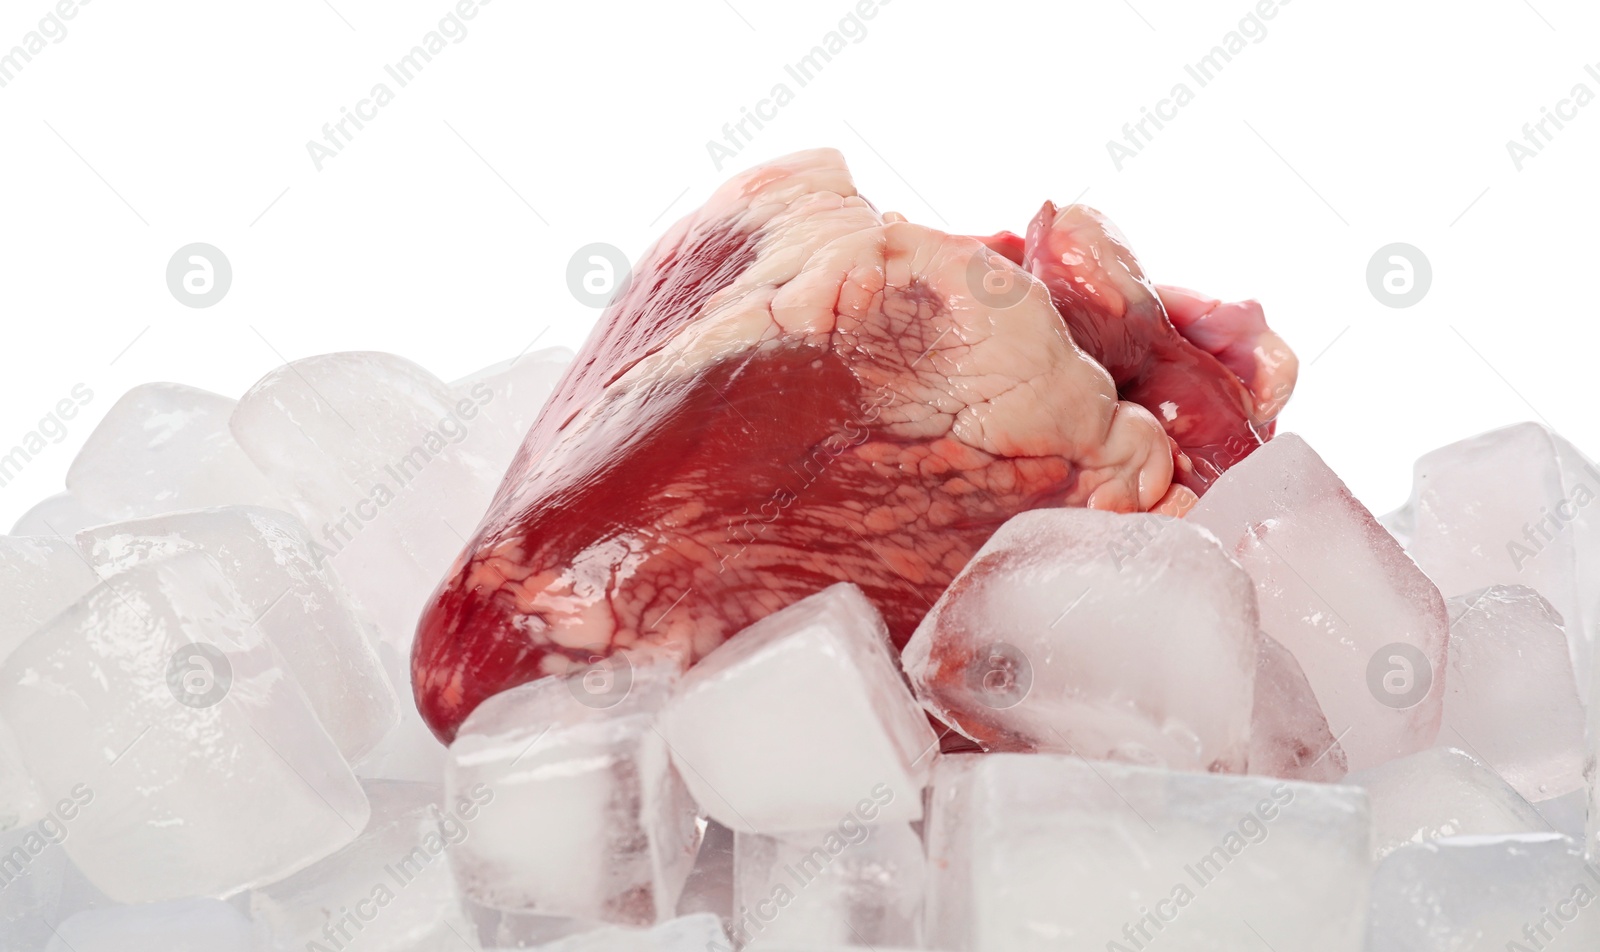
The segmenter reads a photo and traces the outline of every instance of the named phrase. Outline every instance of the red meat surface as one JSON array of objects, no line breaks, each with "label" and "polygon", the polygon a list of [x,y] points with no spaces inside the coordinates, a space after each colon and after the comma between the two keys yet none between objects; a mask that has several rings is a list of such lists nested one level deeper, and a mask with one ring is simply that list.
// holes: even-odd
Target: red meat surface
[{"label": "red meat surface", "polygon": [[691,664],[750,623],[838,581],[853,581],[879,607],[900,646],[947,584],[1002,521],[1023,510],[1057,505],[1182,513],[1215,476],[1260,444],[1294,380],[1294,360],[1251,303],[1232,305],[1147,283],[1121,237],[1091,209],[1046,205],[1023,238],[1006,232],[986,239],[949,235],[879,211],[857,194],[840,154],[821,149],[787,157],[736,176],[646,253],[530,431],[489,511],[420,621],[412,656],[416,703],[437,735],[448,741],[472,708],[496,692],[619,653],[667,651]]}]

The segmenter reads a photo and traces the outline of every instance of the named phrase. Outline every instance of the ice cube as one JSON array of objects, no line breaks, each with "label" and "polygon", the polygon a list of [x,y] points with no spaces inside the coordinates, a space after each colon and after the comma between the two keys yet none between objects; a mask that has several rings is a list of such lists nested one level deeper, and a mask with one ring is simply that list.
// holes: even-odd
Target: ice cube
[{"label": "ice cube", "polygon": [[[1593,703],[1588,706],[1587,744],[1587,755],[1585,763],[1585,775],[1587,783],[1587,812],[1584,849],[1592,862],[1600,863],[1600,703]],[[1600,662],[1599,654],[1596,662]]]},{"label": "ice cube", "polygon": [[1292,779],[1334,783],[1345,775],[1348,768],[1347,757],[1332,732],[1303,670],[1290,652],[1270,636],[1262,635],[1255,686],[1251,730],[1249,773]]},{"label": "ice cube", "polygon": [[81,912],[68,918],[56,928],[46,952],[253,952],[250,922],[229,903],[207,898],[190,898],[180,900]]},{"label": "ice cube", "polygon": [[57,811],[55,825],[43,820],[0,836],[0,948],[10,952],[35,952],[46,949],[55,934],[55,927],[80,912],[97,909],[108,909],[117,905],[89,882],[67,855],[60,843],[72,824]]},{"label": "ice cube", "polygon": [[1521,584],[1535,589],[1553,604],[1566,625],[1582,697],[1587,701],[1593,643],[1600,620],[1600,521],[1591,505],[1600,493],[1600,471],[1566,440],[1540,424],[1528,422],[1501,428],[1433,450],[1415,461],[1412,497],[1396,518],[1411,523],[1412,538],[1407,551],[1443,592],[1461,594],[1500,584]]},{"label": "ice cube", "polygon": [[990,755],[971,753],[938,755],[926,794],[926,816],[924,820],[926,861],[924,938],[929,947],[969,952],[972,948],[971,839],[969,834],[973,820],[972,771]]},{"label": "ice cube", "polygon": [[1585,865],[1580,849],[1565,837],[1552,833],[1497,837],[1454,837],[1402,848],[1385,858],[1374,875],[1367,952],[1592,952],[1600,946],[1600,918],[1592,904],[1600,888],[1600,867]]},{"label": "ice cube", "polygon": [[656,720],[678,671],[676,664],[631,666],[626,655],[615,655],[602,668],[529,682],[486,700],[468,717],[450,748],[446,782],[452,801],[468,798],[481,805],[470,836],[450,849],[451,864],[464,893],[475,901],[496,908],[641,926],[670,917],[693,863],[698,830],[694,805],[671,763]]},{"label": "ice cube", "polygon": [[1374,856],[1380,859],[1402,846],[1450,836],[1512,834],[1550,831],[1548,824],[1514,789],[1481,762],[1462,750],[1440,746],[1372,768],[1352,773],[1345,782],[1365,788],[1371,800]]},{"label": "ice cube", "polygon": [[830,829],[770,836],[736,833],[736,911],[730,926],[731,937],[744,948],[764,949],[777,945],[801,944],[917,947],[920,941],[925,862],[921,839],[908,823],[872,823],[873,817],[852,812]]},{"label": "ice cube", "polygon": [[1409,549],[1412,543],[1414,531],[1414,514],[1408,506],[1403,506],[1398,509],[1376,517],[1381,525],[1388,531],[1402,547]]},{"label": "ice cube", "polygon": [[215,563],[195,552],[138,565],[108,580],[30,637],[0,667],[0,716],[12,727],[24,760],[41,792],[89,796],[65,841],[66,851],[100,889],[119,902],[145,902],[192,896],[220,896],[283,876],[338,849],[354,837],[367,818],[367,803],[353,776],[272,644],[251,623],[250,615]]},{"label": "ice cube", "polygon": [[464,898],[462,904],[463,912],[471,921],[478,947],[488,950],[537,948],[542,950],[548,943],[596,930],[624,929],[591,920],[496,909],[479,904],[469,898]]},{"label": "ice cube", "polygon": [[1548,829],[1561,833],[1579,843],[1583,843],[1588,806],[1588,793],[1586,789],[1579,789],[1562,796],[1537,802],[1531,804],[1543,819]]},{"label": "ice cube", "polygon": [[1353,769],[1362,769],[1427,747],[1434,742],[1441,720],[1448,619],[1438,590],[1308,445],[1294,434],[1279,434],[1217,480],[1187,518],[1215,533],[1255,580],[1263,631],[1288,648],[1301,666]]},{"label": "ice cube", "polygon": [[990,538],[926,615],[904,652],[905,667],[922,701],[946,721],[992,750],[1046,751],[1198,770],[1245,772],[1260,629],[1251,579],[1201,527],[1169,517],[1062,508],[1029,511],[1011,518]]},{"label": "ice cube", "polygon": [[1567,637],[1552,606],[1535,591],[1522,586],[1495,586],[1447,601],[1452,621],[1443,723],[1438,743],[1463,748],[1480,758],[1530,802],[1548,799],[1582,788],[1585,751],[1585,711],[1578,697]]},{"label": "ice cube", "polygon": [[22,760],[15,738],[7,724],[0,718],[0,831],[7,830],[34,819],[41,807],[40,795]]},{"label": "ice cube", "polygon": [[462,939],[469,933],[445,854],[448,843],[472,836],[478,804],[469,799],[447,805],[442,787],[428,784],[381,782],[362,784],[371,807],[371,818],[358,838],[334,854],[275,883],[256,889],[250,895],[251,916],[265,937],[264,950],[295,952],[310,948],[350,948],[364,952],[412,952],[419,949],[467,948]]},{"label": "ice cube", "polygon": [[474,430],[471,439],[475,441],[482,435],[486,440],[479,444],[488,457],[501,468],[508,466],[550,395],[574,357],[573,351],[564,347],[553,347],[525,353],[517,357],[491,365],[451,384],[452,390],[482,406],[484,414],[499,423],[499,428],[484,427]]},{"label": "ice cube", "polygon": [[711,817],[736,832],[770,834],[827,828],[861,804],[877,799],[879,822],[910,822],[921,817],[921,794],[938,740],[906,685],[880,615],[856,586],[841,582],[756,622],[707,655],[685,676],[663,717],[662,730],[679,770],[700,805]]},{"label": "ice cube", "polygon": [[193,551],[208,553],[240,596],[258,629],[274,644],[346,759],[353,761],[373,748],[398,720],[399,703],[355,609],[341,585],[310,562],[306,530],[291,514],[252,507],[224,507],[176,513],[96,527],[80,533],[76,541],[87,557],[103,572],[119,572],[147,561]]},{"label": "ice cube", "polygon": [[[929,854],[931,947],[990,952],[1119,948],[1223,952],[1268,947],[1306,952],[1360,952],[1371,872],[1366,796],[1356,788],[1255,777],[1186,773],[1055,755],[988,753],[940,774],[930,800]],[[939,897],[963,897],[957,910],[937,910]]]},{"label": "ice cube", "polygon": [[0,834],[0,948],[11,950],[41,949],[50,938],[50,923],[57,922],[58,900],[62,888],[66,857],[59,843],[66,830],[54,819],[45,825],[35,823]]},{"label": "ice cube", "polygon": [[612,926],[583,933],[538,946],[539,952],[716,952],[733,949],[718,917],[707,913],[699,913],[665,921],[651,929],[643,929]]},{"label": "ice cube", "polygon": [[0,601],[7,607],[0,614],[0,661],[45,623],[85,595],[100,582],[100,578],[68,539],[64,540],[48,537],[0,536]]},{"label": "ice cube", "polygon": [[380,644],[379,649],[384,658],[384,669],[401,694],[399,723],[386,734],[372,750],[353,764],[356,775],[363,780],[394,780],[431,783],[440,782],[444,776],[448,752],[422,720],[409,691],[408,669],[387,644]]},{"label": "ice cube", "polygon": [[236,504],[273,506],[278,504],[271,486],[241,450],[229,431],[229,418],[236,404],[232,399],[194,388],[170,383],[151,383],[132,388],[112,407],[72,462],[65,479],[69,492],[89,510],[113,519],[132,519],[171,511]]},{"label": "ice cube", "polygon": [[732,916],[734,905],[734,846],[735,836],[732,830],[713,821],[705,821],[695,861],[679,899],[677,913],[682,916],[703,912],[713,913],[726,920]]},{"label": "ice cube", "polygon": [[62,492],[40,501],[21,516],[11,530],[11,535],[24,536],[46,536],[68,540],[80,529],[112,520],[102,514],[89,511],[78,498],[67,492]]},{"label": "ice cube", "polygon": [[482,516],[502,474],[493,463],[465,450],[463,442],[473,427],[492,426],[471,398],[459,397],[425,369],[396,356],[374,353],[338,353],[299,360],[267,374],[242,397],[231,419],[231,431],[252,460],[290,502],[313,536],[313,564],[330,561],[397,653],[406,658],[423,603]]}]

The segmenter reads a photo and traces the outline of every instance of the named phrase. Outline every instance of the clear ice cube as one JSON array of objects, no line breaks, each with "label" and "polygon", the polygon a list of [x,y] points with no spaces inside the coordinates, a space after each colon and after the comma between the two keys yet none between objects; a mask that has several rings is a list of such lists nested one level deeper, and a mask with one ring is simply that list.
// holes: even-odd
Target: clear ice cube
[{"label": "clear ice cube", "polygon": [[61,843],[69,833],[77,809],[55,802],[46,818],[0,835],[0,948],[10,952],[34,952],[45,949],[54,937],[56,926],[79,912],[117,905],[86,880],[80,870],[72,863]]},{"label": "clear ice cube", "polygon": [[66,476],[68,491],[87,509],[113,519],[131,519],[177,510],[238,504],[271,506],[279,504],[270,485],[240,448],[228,429],[235,400],[199,389],[171,383],[149,383],[130,389],[107,413],[73,461]]},{"label": "clear ice cube", "polygon": [[1431,746],[1437,734],[1442,714],[1448,619],[1439,591],[1309,446],[1296,435],[1284,433],[1272,439],[1218,479],[1186,519],[1212,531],[1255,580],[1263,630],[1291,651],[1301,666],[1353,770],[1366,768]]},{"label": "clear ice cube", "polygon": [[474,398],[459,396],[426,370],[397,356],[375,353],[337,353],[294,361],[264,376],[241,399],[229,423],[234,436],[259,469],[288,500],[311,533],[313,564],[331,562],[397,654],[407,658],[422,605],[481,518],[503,472],[463,443],[475,426],[489,425]]},{"label": "clear ice cube", "polygon": [[8,726],[0,719],[0,831],[7,830],[34,819],[40,808],[40,795],[22,760],[16,741]]},{"label": "clear ice cube", "polygon": [[1544,819],[1498,775],[1463,750],[1440,746],[1349,775],[1345,782],[1365,789],[1371,801],[1374,857],[1379,859],[1404,846],[1450,836],[1514,834],[1551,831]]},{"label": "clear ice cube", "polygon": [[1495,837],[1456,837],[1400,848],[1384,859],[1374,875],[1367,952],[1591,952],[1600,947],[1600,916],[1594,902],[1600,891],[1600,866],[1586,865],[1577,844],[1556,833]]},{"label": "clear ice cube", "polygon": [[526,353],[484,368],[451,384],[452,391],[483,404],[483,413],[500,424],[497,428],[485,427],[471,435],[491,460],[503,468],[508,466],[558,382],[574,358],[573,351],[564,347],[552,347]]},{"label": "clear ice cube", "polygon": [[[1180,949],[1186,952],[1226,952],[1267,946],[1301,952],[1361,952],[1371,866],[1366,796],[1359,788],[1254,777],[1179,772],[1049,754],[997,753],[963,760],[939,772],[930,800],[928,847],[930,947],[988,952],[1073,949]],[[940,910],[940,899],[954,896],[955,908]]]},{"label": "clear ice cube", "polygon": [[68,538],[0,536],[0,597],[7,608],[0,616],[0,661],[45,623],[80,599],[99,583],[100,578]]},{"label": "clear ice cube", "polygon": [[50,937],[50,924],[57,921],[58,899],[62,890],[66,856],[59,844],[68,828],[59,820],[53,818],[46,824],[33,823],[0,834],[0,949],[19,950],[41,948]]},{"label": "clear ice cube", "polygon": [[539,952],[730,952],[734,948],[717,917],[706,912],[670,919],[650,929],[611,926],[571,936],[538,946]]},{"label": "clear ice cube", "polygon": [[450,860],[463,893],[475,901],[496,908],[630,925],[645,925],[671,917],[694,860],[698,827],[695,806],[673,766],[656,721],[677,673],[676,664],[630,666],[624,656],[613,656],[607,668],[534,681],[489,698],[469,716],[449,750],[447,786],[452,802],[466,797],[481,805],[470,836],[450,848]]},{"label": "clear ice cube", "polygon": [[1536,592],[1523,586],[1496,586],[1448,600],[1452,622],[1443,722],[1438,743],[1463,748],[1482,760],[1530,802],[1555,798],[1584,786],[1585,712],[1578,694],[1566,635],[1552,606]]},{"label": "clear ice cube", "polygon": [[1544,820],[1550,830],[1560,833],[1579,843],[1584,841],[1588,807],[1588,789],[1581,788],[1565,795],[1531,804]]},{"label": "clear ice cube", "polygon": [[36,504],[21,516],[12,528],[10,534],[18,536],[46,536],[66,540],[70,540],[76,532],[83,528],[110,521],[105,515],[88,510],[78,498],[67,492],[61,492],[45,499]]},{"label": "clear ice cube", "polygon": [[754,834],[736,833],[736,908],[730,924],[731,937],[744,948],[765,949],[777,945],[845,945],[917,947],[920,943],[926,870],[922,841],[909,823],[878,824],[863,814],[848,814],[832,828],[770,837]]},{"label": "clear ice cube", "polygon": [[115,907],[79,912],[58,925],[45,952],[254,952],[250,922],[232,904],[208,898],[189,898],[143,905]]},{"label": "clear ice cube", "polygon": [[736,832],[770,834],[827,828],[865,801],[880,800],[880,822],[913,821],[921,817],[921,794],[938,740],[906,684],[880,615],[856,586],[841,582],[756,622],[707,655],[685,676],[663,716],[662,730],[679,770],[703,811]]},{"label": "clear ice cube", "polygon": [[295,952],[319,947],[377,952],[413,952],[424,949],[466,948],[462,939],[471,932],[461,914],[459,899],[445,853],[449,844],[472,836],[478,804],[471,800],[447,805],[442,786],[399,782],[363,783],[372,815],[358,839],[328,857],[277,882],[253,890],[250,895],[251,916],[264,936],[264,951]]},{"label": "clear ice cube", "polygon": [[944,720],[992,750],[1060,752],[1184,769],[1245,772],[1260,629],[1251,579],[1206,531],[1186,521],[1159,516],[1064,508],[1033,510],[1011,518],[989,539],[927,614],[903,653],[906,669],[922,700]]},{"label": "clear ice cube", "polygon": [[1498,429],[1433,450],[1415,461],[1411,500],[1392,518],[1410,525],[1409,553],[1444,593],[1461,594],[1496,585],[1520,584],[1534,589],[1550,601],[1565,622],[1581,695],[1587,702],[1595,636],[1600,622],[1600,512],[1592,507],[1600,492],[1600,470],[1566,440],[1541,424],[1526,422]]},{"label": "clear ice cube", "polygon": [[734,857],[735,833],[711,819],[704,823],[694,864],[686,881],[678,902],[677,911],[679,917],[704,912],[713,913],[724,919],[731,918],[734,906]]},{"label": "clear ice cube", "polygon": [[177,513],[95,527],[81,532],[76,543],[101,572],[119,572],[151,560],[195,551],[210,555],[241,598],[257,628],[273,643],[347,761],[353,761],[373,748],[398,720],[399,701],[366,634],[365,625],[340,584],[310,562],[306,529],[292,516],[281,511],[250,507],[226,507]]},{"label": "clear ice cube", "polygon": [[88,795],[64,843],[68,854],[96,886],[118,902],[147,902],[195,896],[222,896],[275,879],[331,853],[355,837],[369,813],[360,787],[272,644],[251,623],[250,614],[214,562],[198,553],[144,563],[112,577],[31,636],[0,667],[0,716],[10,725],[27,768],[47,800]]},{"label": "clear ice cube", "polygon": [[1342,778],[1348,771],[1347,756],[1331,730],[1307,678],[1291,652],[1269,636],[1262,635],[1255,686],[1251,730],[1249,773],[1291,779],[1333,783]]}]

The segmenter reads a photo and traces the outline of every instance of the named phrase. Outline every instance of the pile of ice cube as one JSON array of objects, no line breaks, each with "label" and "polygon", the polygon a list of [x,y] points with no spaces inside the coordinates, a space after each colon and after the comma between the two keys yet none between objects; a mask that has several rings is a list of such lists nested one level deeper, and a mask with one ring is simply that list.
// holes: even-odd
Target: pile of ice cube
[{"label": "pile of ice cube", "polygon": [[168,383],[137,387],[114,406],[70,468],[67,492],[39,504],[0,543],[0,583],[13,609],[0,617],[0,948],[9,952],[546,950],[1122,950],[1591,950],[1600,947],[1600,809],[1593,771],[1600,719],[1586,720],[1600,616],[1600,532],[1588,507],[1600,491],[1600,471],[1547,428],[1524,423],[1445,447],[1417,462],[1412,502],[1379,522],[1299,437],[1282,435],[1231,470],[1184,520],[1071,509],[1030,511],[1008,522],[970,563],[898,655],[876,610],[853,585],[838,584],[750,626],[690,670],[621,655],[490,698],[444,749],[413,712],[406,669],[414,618],[474,526],[570,353],[541,350],[448,385],[408,361],[374,353],[302,359],[270,374],[237,401]]}]

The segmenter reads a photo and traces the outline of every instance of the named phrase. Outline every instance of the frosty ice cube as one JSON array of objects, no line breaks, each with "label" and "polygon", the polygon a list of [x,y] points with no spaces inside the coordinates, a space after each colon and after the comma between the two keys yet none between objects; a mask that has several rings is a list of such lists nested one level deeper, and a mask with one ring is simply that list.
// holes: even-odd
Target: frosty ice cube
[{"label": "frosty ice cube", "polygon": [[80,529],[112,520],[102,514],[89,511],[75,496],[63,491],[40,501],[21,516],[12,528],[10,534],[20,536],[46,536],[68,540]]},{"label": "frosty ice cube", "polygon": [[574,356],[566,347],[553,347],[529,352],[484,368],[450,385],[453,391],[483,405],[483,413],[498,423],[498,427],[484,427],[474,431],[468,440],[478,444],[490,460],[502,468],[508,465]]},{"label": "frosty ice cube", "polygon": [[1495,430],[1433,450],[1415,461],[1412,497],[1397,517],[1410,524],[1412,538],[1407,550],[1443,593],[1462,594],[1498,584],[1520,584],[1534,589],[1550,601],[1565,622],[1582,698],[1588,697],[1592,647],[1600,620],[1600,525],[1593,504],[1600,492],[1600,471],[1570,443],[1541,424],[1525,422]]},{"label": "frosty ice cube", "polygon": [[733,831],[713,821],[705,821],[695,861],[679,898],[677,913],[682,916],[703,912],[713,913],[724,919],[731,918],[734,906],[734,847],[735,835]]},{"label": "frosty ice cube", "polygon": [[50,937],[48,922],[55,922],[66,859],[59,843],[68,830],[55,820],[43,828],[37,823],[0,833],[0,949],[41,948]]},{"label": "frosty ice cube", "polygon": [[631,667],[625,655],[615,655],[600,669],[564,677],[546,677],[489,698],[468,717],[450,750],[446,784],[452,801],[466,796],[481,805],[470,836],[452,847],[448,855],[465,895],[489,907],[641,926],[670,917],[694,860],[697,831],[695,806],[672,765],[655,721],[677,671],[675,664]]},{"label": "frosty ice cube", "polygon": [[1380,858],[1405,845],[1451,836],[1513,834],[1550,831],[1542,817],[1493,771],[1464,751],[1441,746],[1350,775],[1345,782],[1365,788],[1371,801],[1374,857]]},{"label": "frosty ice cube", "polygon": [[292,516],[281,511],[249,507],[226,507],[177,513],[95,527],[78,534],[77,544],[101,572],[122,571],[145,561],[198,551],[211,556],[252,614],[254,624],[272,641],[346,758],[352,761],[373,748],[397,721],[399,702],[367,636],[366,625],[340,583],[310,562],[306,529]]},{"label": "frosty ice cube", "polygon": [[916,947],[920,941],[925,862],[921,839],[908,823],[878,824],[859,814],[848,814],[832,828],[770,837],[736,833],[736,908],[730,924],[731,937],[744,948],[765,949],[778,945],[851,945]]},{"label": "frosty ice cube", "polygon": [[736,832],[770,834],[827,828],[865,801],[877,800],[880,822],[911,821],[921,817],[921,793],[938,741],[905,683],[880,616],[855,585],[839,583],[764,618],[713,651],[688,672],[663,716],[662,730],[681,773],[703,810]]},{"label": "frosty ice cube", "polygon": [[1333,783],[1344,777],[1348,767],[1346,755],[1332,732],[1301,667],[1292,654],[1274,639],[1263,634],[1258,662],[1252,718],[1249,763],[1249,773],[1292,779]]},{"label": "frosty ice cube", "polygon": [[1552,606],[1535,591],[1522,586],[1496,586],[1448,600],[1452,621],[1443,723],[1438,739],[1442,745],[1462,747],[1478,757],[1530,802],[1554,798],[1583,787],[1585,711],[1578,697],[1566,635]]},{"label": "frosty ice cube", "polygon": [[236,401],[203,390],[171,383],[150,383],[133,388],[113,405],[71,464],[65,480],[69,491],[84,507],[112,519],[131,519],[175,510],[230,505],[276,505],[276,494],[229,433],[229,419]]},{"label": "frosty ice cube", "polygon": [[730,952],[734,948],[717,917],[707,913],[698,913],[669,920],[649,929],[618,927],[607,927],[571,936],[538,946],[539,952]]},{"label": "frosty ice cube", "polygon": [[1226,952],[1266,946],[1318,952],[1360,952],[1371,872],[1366,798],[1355,788],[1253,777],[1184,773],[1055,755],[986,754],[941,775],[930,800],[929,870],[934,882],[929,897],[961,896],[957,909],[939,911],[930,897],[930,946],[988,952],[1073,949],[1170,948],[1193,952]]},{"label": "frosty ice cube", "polygon": [[100,582],[99,577],[82,555],[77,552],[69,538],[0,536],[0,600],[6,608],[0,615],[0,661],[42,625],[86,594]]},{"label": "frosty ice cube", "polygon": [[342,587],[310,562],[304,526],[286,512],[250,507],[225,507],[176,513],[92,528],[79,534],[77,542],[87,557],[103,572],[122,571],[146,561],[193,551],[209,554],[238,593],[260,631],[270,639],[346,758],[353,761],[372,748],[397,721],[399,702],[366,635],[364,625]]},{"label": "frosty ice cube", "polygon": [[10,725],[30,774],[45,794],[85,787],[92,795],[64,843],[68,854],[96,885],[118,902],[145,902],[193,896],[221,896],[280,877],[332,852],[354,837],[367,819],[367,804],[353,776],[280,657],[212,561],[191,553],[146,563],[110,578],[19,646],[0,668],[0,716]]},{"label": "frosty ice cube", "polygon": [[905,650],[903,660],[920,697],[939,716],[991,750],[1040,750],[1198,770],[1244,772],[1247,759],[1259,628],[1252,582],[1209,533],[1186,521],[1149,514],[1126,515],[1086,509],[1042,509],[1015,515],[992,536],[927,614]]},{"label": "frosty ice cube", "polygon": [[1280,434],[1223,475],[1189,514],[1188,520],[1211,530],[1254,578],[1263,630],[1287,648],[1298,661],[1353,769],[1368,767],[1430,746],[1436,737],[1441,717],[1448,620],[1439,591],[1309,446],[1294,434]]},{"label": "frosty ice cube", "polygon": [[479,520],[502,474],[492,463],[462,448],[470,429],[485,423],[479,402],[457,395],[427,371],[397,356],[373,353],[339,353],[298,360],[266,375],[242,397],[229,423],[234,436],[257,466],[289,501],[312,535],[312,563],[331,562],[397,653],[407,657],[422,604]]},{"label": "frosty ice cube", "polygon": [[256,889],[250,895],[251,916],[267,938],[263,947],[277,952],[301,952],[307,948],[354,949],[364,952],[412,952],[416,949],[465,947],[459,937],[470,932],[461,915],[459,899],[445,854],[448,844],[470,837],[478,804],[470,799],[446,805],[443,787],[403,782],[364,783],[372,816],[358,838],[334,854],[275,883]]},{"label": "frosty ice cube", "polygon": [[1580,848],[1565,837],[1552,833],[1497,837],[1454,837],[1402,848],[1387,856],[1374,875],[1367,952],[1589,952],[1600,947],[1600,920],[1593,902],[1600,891],[1600,867],[1585,864]]},{"label": "frosty ice cube", "polygon": [[55,927],[78,912],[112,907],[115,903],[84,879],[82,872],[72,863],[61,843],[71,832],[79,801],[68,796],[50,804],[46,817],[0,835],[0,949],[22,952],[45,949],[55,935]]},{"label": "frosty ice cube", "polygon": [[68,918],[57,927],[46,952],[254,952],[249,922],[233,905],[213,899],[193,898],[136,906],[118,907],[80,912]]}]

